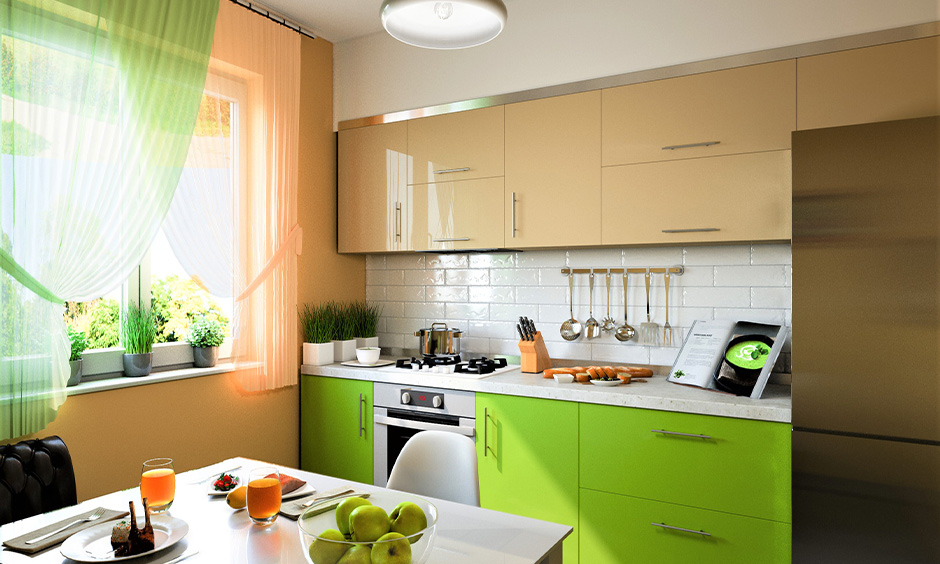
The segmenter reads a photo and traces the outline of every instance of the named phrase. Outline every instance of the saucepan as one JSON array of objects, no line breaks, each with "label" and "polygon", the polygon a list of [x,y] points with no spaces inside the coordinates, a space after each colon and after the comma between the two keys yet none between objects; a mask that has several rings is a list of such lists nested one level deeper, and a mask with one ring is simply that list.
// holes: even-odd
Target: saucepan
[{"label": "saucepan", "polygon": [[431,328],[426,328],[415,332],[415,336],[419,337],[419,352],[423,355],[456,355],[460,353],[460,337],[462,333],[459,329],[448,328],[447,324],[442,322],[436,322],[431,324]]}]

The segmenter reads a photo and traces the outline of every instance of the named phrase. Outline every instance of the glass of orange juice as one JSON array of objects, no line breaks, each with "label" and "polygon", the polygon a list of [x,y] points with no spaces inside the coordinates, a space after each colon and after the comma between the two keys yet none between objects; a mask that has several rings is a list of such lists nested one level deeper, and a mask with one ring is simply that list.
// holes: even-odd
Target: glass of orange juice
[{"label": "glass of orange juice", "polygon": [[175,496],[175,473],[172,458],[155,458],[143,462],[140,485],[141,497],[147,499],[151,513],[157,514],[165,512],[170,508]]},{"label": "glass of orange juice", "polygon": [[249,516],[254,524],[265,526],[270,525],[276,520],[281,504],[281,487],[279,471],[274,467],[263,467],[250,471],[247,489],[247,507]]}]

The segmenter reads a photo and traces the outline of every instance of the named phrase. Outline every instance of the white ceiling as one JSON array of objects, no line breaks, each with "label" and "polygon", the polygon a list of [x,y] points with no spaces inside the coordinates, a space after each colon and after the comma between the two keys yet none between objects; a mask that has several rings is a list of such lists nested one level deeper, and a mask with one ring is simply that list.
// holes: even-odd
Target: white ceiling
[{"label": "white ceiling", "polygon": [[252,2],[271,9],[312,31],[318,36],[331,42],[336,43],[382,31],[379,12],[383,0],[262,0],[262,2]]}]

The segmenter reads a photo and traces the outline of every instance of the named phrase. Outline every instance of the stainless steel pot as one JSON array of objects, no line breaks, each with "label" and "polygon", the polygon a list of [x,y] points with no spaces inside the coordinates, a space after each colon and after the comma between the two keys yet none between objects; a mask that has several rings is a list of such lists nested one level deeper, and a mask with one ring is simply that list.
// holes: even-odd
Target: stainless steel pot
[{"label": "stainless steel pot", "polygon": [[456,355],[460,353],[460,342],[461,330],[448,328],[447,324],[442,322],[434,322],[429,329],[422,329],[415,332],[415,336],[419,337],[419,350],[422,355]]}]

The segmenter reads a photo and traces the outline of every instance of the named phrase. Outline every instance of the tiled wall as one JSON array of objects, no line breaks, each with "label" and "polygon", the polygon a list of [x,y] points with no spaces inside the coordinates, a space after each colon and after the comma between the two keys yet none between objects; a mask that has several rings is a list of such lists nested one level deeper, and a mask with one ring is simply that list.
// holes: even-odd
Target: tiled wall
[{"label": "tiled wall", "polygon": [[[791,253],[789,244],[759,245],[709,246],[531,251],[497,254],[426,254],[370,255],[367,259],[367,299],[381,303],[384,309],[379,326],[380,346],[387,349],[417,349],[418,341],[413,332],[440,320],[463,331],[462,352],[518,355],[516,323],[521,315],[533,319],[546,340],[549,353],[554,358],[616,363],[672,365],[687,329],[695,319],[738,319],[791,324]],[[673,346],[651,346],[632,342],[620,343],[610,332],[597,339],[566,342],[559,335],[560,324],[569,317],[567,277],[559,271],[564,267],[651,267],[684,265],[685,274],[671,278],[669,319],[675,337]],[[629,323],[636,328],[646,319],[644,275],[629,275]],[[589,276],[575,275],[574,316],[583,323],[589,318]],[[665,289],[662,275],[655,275],[651,289],[652,319],[661,325],[665,320]],[[619,322],[623,319],[623,288],[621,275],[612,275],[610,315]],[[595,276],[593,316],[600,321],[606,316],[607,299],[604,275]],[[789,349],[787,345],[777,371],[789,372]]]}]

